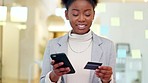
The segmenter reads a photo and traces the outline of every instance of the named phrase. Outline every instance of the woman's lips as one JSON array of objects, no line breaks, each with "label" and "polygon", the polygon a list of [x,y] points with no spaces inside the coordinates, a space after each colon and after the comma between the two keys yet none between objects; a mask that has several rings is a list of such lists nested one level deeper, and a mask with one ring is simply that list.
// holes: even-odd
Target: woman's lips
[{"label": "woman's lips", "polygon": [[86,25],[84,24],[78,24],[77,27],[78,25],[78,29],[81,29],[79,30],[84,29],[86,28]]}]

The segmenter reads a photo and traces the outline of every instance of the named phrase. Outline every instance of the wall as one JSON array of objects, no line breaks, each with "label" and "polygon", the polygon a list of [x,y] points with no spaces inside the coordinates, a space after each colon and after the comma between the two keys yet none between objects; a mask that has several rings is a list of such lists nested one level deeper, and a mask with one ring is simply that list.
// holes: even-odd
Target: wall
[{"label": "wall", "polygon": [[[35,5],[36,3],[32,1],[28,1],[27,3],[27,0],[26,1],[26,5],[28,8],[28,19],[26,23],[27,27],[27,29],[23,30],[21,30],[20,35],[20,64],[19,75],[19,79],[28,79],[29,73],[29,68],[32,63],[34,63],[34,57],[36,48],[35,47]],[[33,3],[35,4],[32,4]],[[33,78],[33,75],[32,76]]]},{"label": "wall", "polygon": [[3,45],[2,50],[3,48],[3,52],[2,56],[3,54],[2,61],[3,59],[2,64],[3,62],[2,66],[3,64],[2,68],[3,74],[3,78],[10,78],[17,79],[19,74],[18,69],[19,71],[19,29],[14,25],[16,24],[11,23],[7,23],[7,25],[3,27]]},{"label": "wall", "polygon": [[2,77],[2,29],[3,29],[1,25],[0,27],[0,80]]},{"label": "wall", "polygon": [[[45,24],[48,13],[46,11],[46,7],[39,1],[33,0],[24,0],[26,1],[21,1],[21,3],[26,4],[24,5],[28,7],[28,19],[26,23],[27,29],[21,30],[18,29],[16,24],[14,23],[7,23],[4,30],[3,31],[3,52],[3,77],[7,79],[9,78],[13,79],[28,80],[29,76],[30,74],[31,76],[31,78],[36,78],[38,75],[39,70],[41,66],[42,65],[38,62],[41,58],[41,55],[39,51],[39,45],[41,40],[45,37],[46,41],[47,39],[48,33],[48,29],[47,29]],[[29,72],[29,68],[32,66],[31,72]],[[38,66],[32,65],[33,64],[38,64]],[[41,9],[41,8],[45,8],[45,9]],[[39,6],[44,6],[42,7]]]},{"label": "wall", "polygon": [[[47,11],[45,6],[40,2],[42,1],[31,0],[33,1],[28,0],[27,2],[26,0],[26,5],[29,9],[28,14],[28,19],[26,23],[27,27],[27,29],[26,30],[22,30],[20,33],[20,71],[19,69],[20,77],[18,78],[23,79],[28,79],[28,76],[31,75],[31,78],[37,78],[38,74],[39,71],[41,67],[41,63],[40,60],[42,55],[40,53],[39,45],[43,38],[45,38],[47,41],[48,32],[47,28],[45,22],[46,24],[46,20],[48,13],[48,11]],[[29,72],[29,68],[31,68],[31,72]],[[37,65],[32,65],[35,64]]]},{"label": "wall", "polygon": [[[108,38],[109,38],[115,42],[116,43],[129,43],[131,45],[131,49],[140,49],[142,54],[142,83],[147,83],[148,79],[147,80],[148,68],[147,64],[148,52],[147,53],[148,45],[148,40],[146,39],[145,38],[145,30],[148,29],[148,23],[147,25],[148,19],[148,9],[147,11],[148,6],[147,3],[106,3],[106,12],[104,13],[99,13],[99,17],[101,18],[101,25],[107,25],[109,28],[109,34]],[[134,20],[134,12],[135,10],[139,11],[143,11],[143,20]],[[120,26],[111,26],[111,17],[119,17],[120,19]]]}]

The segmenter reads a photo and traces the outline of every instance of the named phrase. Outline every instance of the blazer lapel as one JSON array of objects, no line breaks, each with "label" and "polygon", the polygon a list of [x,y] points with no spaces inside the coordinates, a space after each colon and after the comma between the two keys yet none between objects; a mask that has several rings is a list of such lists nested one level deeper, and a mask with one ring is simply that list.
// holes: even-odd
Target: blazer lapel
[{"label": "blazer lapel", "polygon": [[[93,43],[92,50],[91,61],[96,62],[100,62],[102,55],[103,57],[103,52],[101,46],[102,42],[103,43],[101,39],[96,35],[93,33]],[[94,76],[94,71],[90,71],[90,83],[95,83],[97,82],[93,82]]]},{"label": "blazer lapel", "polygon": [[102,56],[103,52],[103,51],[101,47],[102,43],[103,43],[99,37],[97,37],[94,33],[93,35],[93,43],[92,50],[92,54],[91,58],[92,56],[91,60],[94,61],[99,62]]},{"label": "blazer lapel", "polygon": [[67,43],[68,38],[68,34],[64,35],[66,36],[61,37],[61,39],[59,39],[58,43],[57,41],[57,46],[55,46],[56,53],[63,53],[67,54],[68,49],[67,51],[68,48]]}]

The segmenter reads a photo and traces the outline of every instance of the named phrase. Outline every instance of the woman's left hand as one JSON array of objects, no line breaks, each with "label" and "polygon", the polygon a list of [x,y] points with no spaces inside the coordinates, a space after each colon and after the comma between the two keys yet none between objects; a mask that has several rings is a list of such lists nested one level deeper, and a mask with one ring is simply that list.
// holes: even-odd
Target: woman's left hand
[{"label": "woman's left hand", "polygon": [[99,66],[98,69],[95,70],[95,72],[96,76],[100,78],[101,79],[103,83],[109,83],[110,79],[111,81],[112,72],[113,74],[112,69],[112,68],[108,66]]}]

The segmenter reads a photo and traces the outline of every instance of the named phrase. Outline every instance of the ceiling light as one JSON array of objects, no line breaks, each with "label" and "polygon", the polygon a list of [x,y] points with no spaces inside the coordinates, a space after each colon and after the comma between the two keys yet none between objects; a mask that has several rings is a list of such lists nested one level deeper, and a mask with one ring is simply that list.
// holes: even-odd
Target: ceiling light
[{"label": "ceiling light", "polygon": [[11,7],[10,16],[10,20],[13,22],[26,22],[27,21],[28,9],[27,7]]},{"label": "ceiling light", "polygon": [[6,21],[7,17],[7,7],[5,6],[0,6],[0,21]]},{"label": "ceiling light", "polygon": [[144,2],[148,2],[148,0],[144,0]]}]

